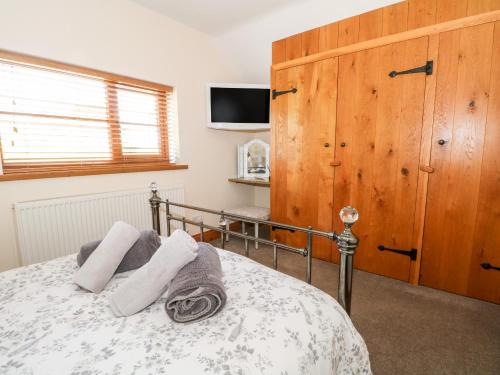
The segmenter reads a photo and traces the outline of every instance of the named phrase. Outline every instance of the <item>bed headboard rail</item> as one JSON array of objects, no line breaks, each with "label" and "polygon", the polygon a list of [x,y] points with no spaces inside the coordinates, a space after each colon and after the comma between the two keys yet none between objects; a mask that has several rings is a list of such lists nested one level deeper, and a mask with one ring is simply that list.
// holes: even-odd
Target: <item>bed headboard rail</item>
[{"label": "bed headboard rail", "polygon": [[[352,206],[346,206],[340,212],[340,217],[345,226],[341,233],[320,231],[309,227],[302,227],[266,220],[262,220],[217,210],[209,209],[172,201],[168,199],[162,199],[158,194],[159,189],[157,183],[150,183],[151,195],[149,200],[151,208],[153,228],[161,235],[160,205],[165,205],[166,221],[166,233],[168,237],[171,233],[172,221],[182,224],[182,228],[186,230],[186,224],[199,226],[201,240],[204,241],[204,231],[209,229],[220,233],[221,248],[225,248],[226,234],[243,239],[245,244],[245,255],[249,257],[249,242],[256,242],[268,245],[273,248],[273,266],[277,270],[277,248],[302,255],[307,258],[306,281],[311,284],[313,236],[325,237],[336,242],[340,255],[338,293],[338,300],[342,307],[350,314],[352,289],[353,257],[358,246],[358,239],[351,230],[352,225],[358,220],[359,214]],[[257,224],[267,225],[274,228],[307,233],[307,246],[303,248],[294,247],[283,243],[250,235],[246,233],[231,231],[227,225],[227,220],[242,221]],[[220,218],[217,226],[204,223],[203,220],[196,222],[173,212],[178,208],[216,215]]]}]

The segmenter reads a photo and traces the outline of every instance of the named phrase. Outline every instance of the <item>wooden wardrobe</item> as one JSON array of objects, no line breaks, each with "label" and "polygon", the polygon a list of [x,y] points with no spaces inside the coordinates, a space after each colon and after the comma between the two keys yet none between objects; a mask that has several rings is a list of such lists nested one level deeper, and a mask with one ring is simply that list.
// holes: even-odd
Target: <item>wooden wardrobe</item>
[{"label": "wooden wardrobe", "polygon": [[[355,258],[355,268],[500,304],[500,217],[500,1],[483,1],[415,0],[400,3],[274,42],[271,89],[281,93],[296,87],[297,92],[283,93],[272,100],[271,216],[273,220],[325,230],[340,230],[339,209],[350,203],[360,211],[360,218],[354,229],[361,242]],[[336,263],[339,254],[329,241],[317,240],[313,244],[313,256]],[[297,246],[305,246],[305,239],[301,234],[275,230],[274,237]],[[417,68],[422,72],[391,75]]]}]

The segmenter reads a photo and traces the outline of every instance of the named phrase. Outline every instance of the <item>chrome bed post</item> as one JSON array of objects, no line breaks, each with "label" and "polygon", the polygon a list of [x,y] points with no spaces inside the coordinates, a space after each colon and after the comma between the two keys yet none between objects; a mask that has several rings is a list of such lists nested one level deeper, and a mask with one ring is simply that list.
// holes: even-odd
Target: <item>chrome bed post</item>
[{"label": "chrome bed post", "polygon": [[158,185],[154,182],[153,182],[149,186],[152,194],[149,200],[152,212],[152,223],[153,229],[159,234],[157,235],[161,235],[160,220],[160,205],[162,201],[160,197],[157,195],[158,189]]},{"label": "chrome bed post", "polygon": [[[358,239],[351,231],[352,225],[358,220],[359,214],[353,207],[347,206],[340,211],[340,217],[345,227],[340,234],[333,232],[327,232],[314,229],[310,226],[306,228],[267,220],[262,220],[240,215],[225,212],[221,210],[214,210],[161,199],[158,195],[158,187],[156,183],[150,183],[151,194],[150,202],[153,220],[153,227],[160,235],[160,204],[166,204],[167,235],[170,235],[170,225],[172,220],[182,223],[182,228],[186,229],[186,224],[197,225],[200,229],[200,240],[204,241],[204,228],[220,233],[221,248],[225,247],[227,234],[244,240],[245,256],[249,257],[249,241],[255,241],[273,247],[273,268],[278,269],[278,249],[301,255],[307,258],[306,281],[311,285],[312,268],[313,236],[324,237],[336,242],[340,255],[338,293],[338,301],[348,314],[350,314],[352,289],[353,265],[353,257],[358,246]],[[241,233],[232,231],[229,227],[229,221],[239,221],[266,225],[272,228],[307,234],[307,243],[305,248],[296,247],[270,239],[259,238],[257,234],[249,236],[243,225]],[[217,225],[204,224],[203,220],[196,222],[183,216],[171,214],[170,210],[171,206],[187,209],[219,216]]]},{"label": "chrome bed post", "polygon": [[276,271],[278,268],[277,249],[276,241],[274,238],[273,243],[274,241],[273,248],[273,267]]},{"label": "chrome bed post", "polygon": [[226,230],[227,225],[228,227],[228,223],[226,220],[224,215],[224,211],[221,211],[221,214],[220,219],[218,224],[220,229],[221,237],[220,236],[221,245],[220,245],[222,249],[225,249],[225,244],[226,234],[230,233],[229,232],[229,230]]},{"label": "chrome bed post", "polygon": [[248,236],[248,232],[244,232],[245,237],[244,241],[245,251],[245,256],[248,257],[249,257],[249,242],[247,238]]},{"label": "chrome bed post", "polygon": [[311,273],[312,267],[312,231],[311,233],[312,228],[310,225],[308,228],[309,230],[307,234],[307,269],[306,278],[308,283],[311,284],[312,277]]},{"label": "chrome bed post", "polygon": [[351,226],[358,220],[359,214],[354,208],[347,206],[340,211],[340,217],[344,224],[344,229],[341,233],[337,235],[337,244],[340,254],[339,274],[338,295],[339,302],[350,316],[351,305],[352,287],[353,263],[353,258],[359,242],[357,237],[351,232]]},{"label": "chrome bed post", "polygon": [[166,228],[167,232],[167,236],[168,238],[171,234],[171,221],[170,208],[170,204],[168,199],[167,198],[165,202],[166,208],[166,221],[167,225]]}]

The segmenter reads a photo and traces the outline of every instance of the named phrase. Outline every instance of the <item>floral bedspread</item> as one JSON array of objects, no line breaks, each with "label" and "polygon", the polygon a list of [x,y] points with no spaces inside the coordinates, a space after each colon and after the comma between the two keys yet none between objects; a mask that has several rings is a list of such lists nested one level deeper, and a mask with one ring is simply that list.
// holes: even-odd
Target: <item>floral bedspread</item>
[{"label": "floral bedspread", "polygon": [[130,272],[115,276],[102,293],[93,294],[80,289],[71,281],[77,267],[75,255],[0,273],[0,374],[75,374],[85,375],[96,374],[267,374],[272,375],[313,374],[371,374],[367,349],[364,342],[339,304],[327,294],[303,282],[230,252],[220,250],[228,301],[224,309],[210,319],[190,324],[179,324],[170,320],[164,310],[164,297],[137,315],[125,318],[114,318],[108,305],[108,296],[129,276]]}]

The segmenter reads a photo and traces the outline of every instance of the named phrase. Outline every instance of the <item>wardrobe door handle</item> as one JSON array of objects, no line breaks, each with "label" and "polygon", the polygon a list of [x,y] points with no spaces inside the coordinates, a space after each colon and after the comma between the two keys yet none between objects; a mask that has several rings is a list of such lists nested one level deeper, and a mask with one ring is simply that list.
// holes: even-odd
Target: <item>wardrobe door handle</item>
[{"label": "wardrobe door handle", "polygon": [[447,142],[443,139],[439,139],[441,140],[438,140],[438,144],[441,145],[441,146],[445,144]]},{"label": "wardrobe door handle", "polygon": [[346,143],[345,142],[341,142],[343,143],[340,143],[340,147],[346,147]]},{"label": "wardrobe door handle", "polygon": [[434,168],[430,166],[424,165],[420,165],[419,168],[419,170],[427,173],[432,173],[434,172]]},{"label": "wardrobe door handle", "polygon": [[330,147],[330,145],[327,141],[325,144],[324,142],[324,147],[326,148]]}]

